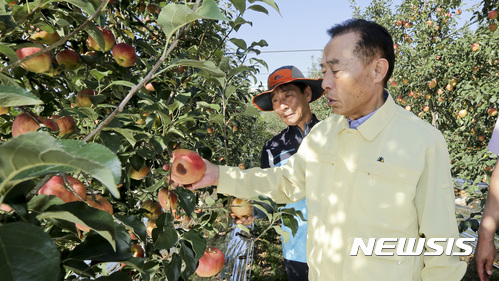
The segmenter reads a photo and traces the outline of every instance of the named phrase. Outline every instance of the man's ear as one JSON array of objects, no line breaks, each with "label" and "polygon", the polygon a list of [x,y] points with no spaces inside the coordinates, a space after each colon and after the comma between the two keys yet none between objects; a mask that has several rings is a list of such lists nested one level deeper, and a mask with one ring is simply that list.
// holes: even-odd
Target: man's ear
[{"label": "man's ear", "polygon": [[308,102],[310,103],[312,98],[312,92],[311,87],[307,85],[307,86],[304,91],[304,93],[306,97]]},{"label": "man's ear", "polygon": [[387,60],[383,58],[379,58],[381,59],[377,59],[374,66],[374,82],[380,83],[384,83],[384,79],[387,73],[389,68],[389,64]]}]

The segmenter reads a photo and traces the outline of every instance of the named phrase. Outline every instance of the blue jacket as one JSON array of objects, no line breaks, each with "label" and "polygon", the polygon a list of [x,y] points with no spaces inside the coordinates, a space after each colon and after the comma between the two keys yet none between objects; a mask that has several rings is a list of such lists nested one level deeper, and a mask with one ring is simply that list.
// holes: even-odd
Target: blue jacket
[{"label": "blue jacket", "polygon": [[[305,136],[297,126],[289,126],[280,133],[265,143],[265,144],[262,150],[261,161],[261,168],[267,168],[284,165],[290,156],[296,153],[304,137],[308,134],[312,127],[318,123],[319,121],[315,115],[313,115],[312,120],[306,124],[305,131]],[[289,240],[285,243],[283,243],[283,255],[285,259],[295,261],[306,263],[306,249],[307,227],[306,221],[302,221],[299,216],[294,216],[298,222],[298,229],[294,237],[292,234],[291,229],[282,224],[282,230],[289,232],[290,236]],[[293,208],[298,211],[301,211],[305,219],[307,218],[306,198],[298,202],[288,204],[283,208]]]}]

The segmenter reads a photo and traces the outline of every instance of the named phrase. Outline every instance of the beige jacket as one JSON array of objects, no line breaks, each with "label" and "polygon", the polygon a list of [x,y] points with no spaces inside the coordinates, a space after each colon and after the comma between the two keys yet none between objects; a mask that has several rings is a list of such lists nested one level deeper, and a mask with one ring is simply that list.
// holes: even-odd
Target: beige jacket
[{"label": "beige jacket", "polygon": [[289,159],[288,164],[278,168],[240,170],[239,168],[221,167],[218,192],[245,198],[252,198],[261,194],[269,196],[278,203],[296,202],[306,196],[308,211],[308,223],[307,256],[310,280],[317,281],[370,280],[377,281],[426,280],[445,281],[460,280],[466,271],[466,263],[459,260],[459,256],[397,256],[364,256],[361,251],[356,257],[350,255],[354,238],[371,238],[390,238],[394,237],[417,238],[458,238],[449,156],[445,141],[440,132],[430,125],[394,103],[390,95],[385,104],[356,130],[350,129],[345,116],[334,115],[315,126],[300,146],[299,151]]}]

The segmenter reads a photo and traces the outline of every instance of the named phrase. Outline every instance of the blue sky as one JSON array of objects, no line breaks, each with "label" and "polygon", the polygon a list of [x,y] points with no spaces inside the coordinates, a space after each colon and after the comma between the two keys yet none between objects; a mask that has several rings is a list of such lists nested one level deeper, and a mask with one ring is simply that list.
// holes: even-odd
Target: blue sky
[{"label": "blue sky", "polygon": [[[312,55],[317,59],[322,57],[322,50],[329,38],[326,32],[332,25],[352,17],[353,10],[350,6],[350,1],[346,0],[275,0],[280,10],[281,16],[274,9],[269,8],[269,15],[249,10],[243,15],[246,20],[253,22],[253,26],[245,25],[232,37],[244,39],[249,44],[254,41],[266,40],[269,46],[260,50],[264,52],[257,57],[267,62],[269,70],[262,68],[261,73],[257,75],[258,80],[264,81],[265,88],[268,75],[275,69],[281,66],[291,64],[296,66],[307,76],[307,70],[312,64]],[[357,4],[364,8],[371,2],[366,0],[356,0]],[[274,51],[288,51],[290,50],[321,50],[319,51],[279,52]]]},{"label": "blue sky", "polygon": [[[256,75],[258,80],[263,81],[263,86],[267,86],[266,80],[269,74],[278,67],[291,64],[296,66],[307,76],[307,72],[312,64],[312,55],[316,60],[322,58],[322,50],[329,38],[326,32],[331,26],[352,17],[353,11],[349,0],[275,0],[280,10],[280,15],[273,9],[269,7],[269,15],[249,10],[243,15],[246,20],[253,22],[253,26],[245,25],[232,37],[243,39],[249,44],[254,41],[266,40],[269,46],[260,50],[264,51],[257,57],[267,62],[269,70],[262,68],[260,74]],[[372,1],[368,0],[355,0],[356,4],[363,10]],[[393,0],[392,7],[402,1]],[[298,52],[281,52],[291,50],[303,50]],[[478,0],[469,0],[473,3]],[[266,4],[262,5],[267,8]]]}]

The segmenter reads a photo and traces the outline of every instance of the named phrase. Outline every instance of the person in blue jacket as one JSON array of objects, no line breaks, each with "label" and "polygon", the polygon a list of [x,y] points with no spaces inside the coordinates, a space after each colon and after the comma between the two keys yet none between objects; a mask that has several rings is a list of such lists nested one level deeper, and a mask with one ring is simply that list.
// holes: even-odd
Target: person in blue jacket
[{"label": "person in blue jacket", "polygon": [[[290,156],[296,153],[303,139],[319,121],[311,111],[309,103],[321,97],[325,91],[321,88],[322,79],[311,79],[305,78],[301,71],[295,66],[290,65],[277,68],[268,78],[268,90],[259,94],[253,98],[253,104],[262,111],[274,111],[288,127],[266,142],[262,149],[261,160],[261,168],[266,168],[284,165]],[[283,249],[284,263],[289,281],[299,281],[308,280],[308,267],[306,261],[306,251],[307,223],[298,216],[294,216],[298,222],[298,229],[294,237],[289,228],[283,225],[282,229],[290,233],[288,241],[282,245]],[[288,204],[283,208],[292,208],[301,212],[306,220],[307,214],[305,199],[298,202]]]}]

